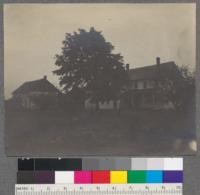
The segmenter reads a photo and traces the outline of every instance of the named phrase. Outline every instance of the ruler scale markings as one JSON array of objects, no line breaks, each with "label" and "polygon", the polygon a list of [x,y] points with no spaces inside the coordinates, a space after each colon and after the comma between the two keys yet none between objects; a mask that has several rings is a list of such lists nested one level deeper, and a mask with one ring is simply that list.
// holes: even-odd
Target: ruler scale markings
[{"label": "ruler scale markings", "polygon": [[[102,195],[100,194],[109,195],[122,195],[126,194],[143,195],[155,195],[153,194],[160,195],[181,195],[182,193],[182,184],[175,184],[155,185],[150,184],[152,185],[137,184],[139,185],[131,184],[127,184],[129,185],[124,184],[118,185],[120,184],[110,185],[81,185],[75,184],[77,185],[68,185],[62,186],[64,185],[26,185],[27,187],[22,186],[20,189],[20,185],[16,185],[15,195],[46,195],[50,193],[52,195],[86,195],[84,194],[91,195]],[[132,187],[132,190],[130,190],[130,187]],[[65,186],[68,187],[66,189]]]}]

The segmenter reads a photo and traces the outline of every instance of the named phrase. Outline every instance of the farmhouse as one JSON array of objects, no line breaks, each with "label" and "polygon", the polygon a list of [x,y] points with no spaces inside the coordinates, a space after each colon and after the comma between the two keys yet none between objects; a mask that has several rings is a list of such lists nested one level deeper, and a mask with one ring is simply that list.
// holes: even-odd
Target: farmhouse
[{"label": "farmhouse", "polygon": [[52,108],[56,106],[58,102],[58,97],[61,92],[52,84],[48,81],[46,76],[42,77],[44,78],[38,80],[30,81],[24,83],[12,93],[13,97],[12,96],[12,101],[13,101],[20,107],[24,109],[33,110],[37,109]]},{"label": "farmhouse", "polygon": [[165,98],[164,98],[157,93],[159,88],[162,88],[164,77],[168,78],[173,75],[176,74],[177,67],[175,63],[173,61],[162,63],[160,63],[160,59],[158,56],[156,59],[156,64],[137,68],[129,69],[129,66],[127,66],[127,70],[129,79],[129,84],[127,92],[122,96],[123,98],[124,105],[127,107],[135,109],[142,108],[148,108],[157,109],[164,108],[168,109],[173,108],[173,104],[169,101],[165,101]]}]

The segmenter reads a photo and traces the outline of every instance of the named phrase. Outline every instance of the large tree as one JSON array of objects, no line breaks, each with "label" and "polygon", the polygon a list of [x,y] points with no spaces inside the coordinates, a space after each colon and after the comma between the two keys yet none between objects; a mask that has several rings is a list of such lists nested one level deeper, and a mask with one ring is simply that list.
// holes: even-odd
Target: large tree
[{"label": "large tree", "polygon": [[98,109],[98,102],[108,101],[112,99],[116,100],[122,88],[127,82],[127,77],[125,67],[122,56],[113,52],[114,47],[111,43],[106,41],[104,37],[100,31],[96,31],[94,28],[90,28],[89,32],[83,29],[79,29],[78,31],[71,34],[66,32],[65,40],[63,42],[62,50],[61,54],[57,54],[55,64],[59,68],[53,71],[53,73],[59,76],[60,85],[66,93],[77,94],[81,94],[76,92],[77,91],[81,92],[85,98],[85,94],[86,95],[91,98],[91,101],[95,102]]}]

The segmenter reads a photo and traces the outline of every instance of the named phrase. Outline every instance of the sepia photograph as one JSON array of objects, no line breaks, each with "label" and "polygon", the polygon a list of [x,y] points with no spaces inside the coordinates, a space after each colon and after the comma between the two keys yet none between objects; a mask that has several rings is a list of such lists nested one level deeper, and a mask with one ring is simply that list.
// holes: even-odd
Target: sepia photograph
[{"label": "sepia photograph", "polygon": [[192,3],[172,3],[136,4],[89,4],[4,4],[4,84],[6,152],[10,156],[44,156],[59,155],[88,156],[92,155],[105,156],[152,155],[186,155],[195,154],[197,149],[196,136],[196,112],[195,93],[196,55],[196,5]]}]

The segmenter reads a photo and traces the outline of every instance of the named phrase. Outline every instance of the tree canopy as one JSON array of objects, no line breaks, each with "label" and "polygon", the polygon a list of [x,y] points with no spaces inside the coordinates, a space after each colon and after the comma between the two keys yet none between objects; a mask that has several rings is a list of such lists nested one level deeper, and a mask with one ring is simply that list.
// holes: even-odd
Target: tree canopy
[{"label": "tree canopy", "polygon": [[61,54],[57,54],[55,57],[56,58],[55,65],[59,68],[53,71],[53,73],[59,76],[60,85],[63,89],[65,93],[80,94],[74,91],[80,91],[85,95],[91,98],[92,102],[106,101],[117,98],[120,92],[120,91],[127,81],[127,77],[122,55],[120,54],[113,53],[114,47],[111,43],[106,41],[104,37],[100,31],[96,31],[94,28],[90,28],[89,32],[83,29],[79,29],[78,31],[71,34],[67,32],[63,43],[62,50]]}]

